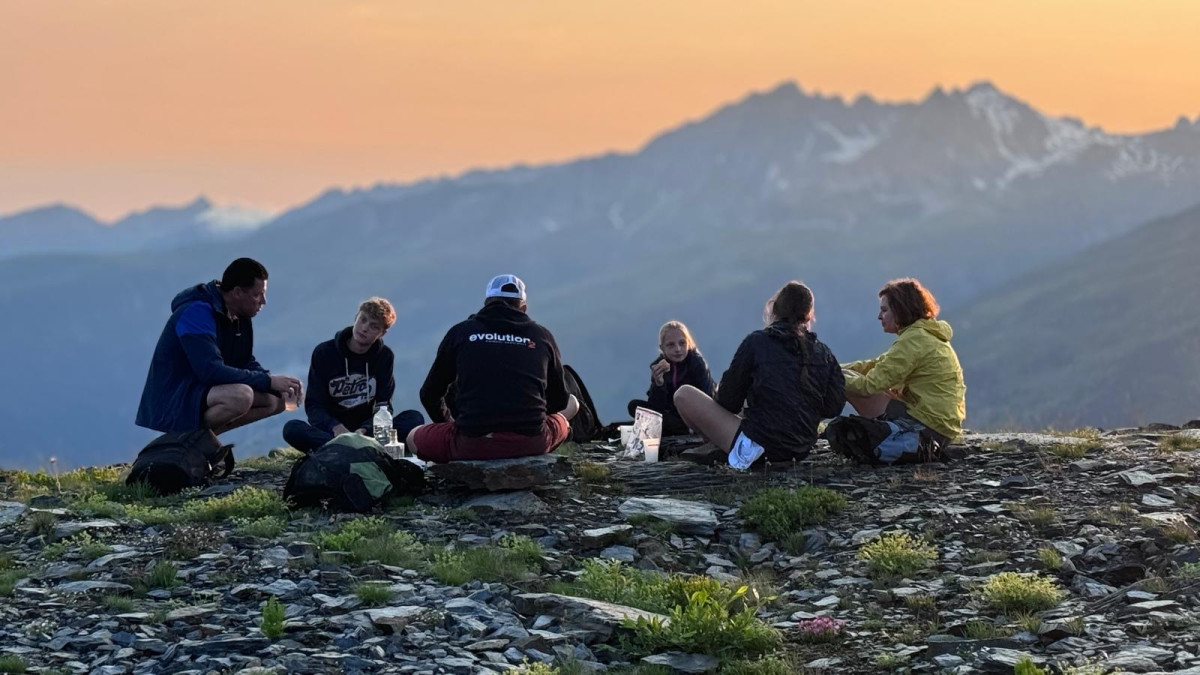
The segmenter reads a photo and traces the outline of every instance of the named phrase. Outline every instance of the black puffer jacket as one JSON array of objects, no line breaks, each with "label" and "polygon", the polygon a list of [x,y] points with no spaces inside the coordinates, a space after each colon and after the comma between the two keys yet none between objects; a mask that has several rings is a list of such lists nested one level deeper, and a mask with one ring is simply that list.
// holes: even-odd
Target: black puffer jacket
[{"label": "black puffer jacket", "polygon": [[716,401],[730,412],[743,414],[742,432],[766,449],[766,457],[773,462],[804,458],[816,442],[818,421],[840,414],[845,404],[844,379],[838,362],[828,347],[811,332],[797,334],[788,324],[777,323],[749,334],[740,345],[729,368],[721,378]]}]

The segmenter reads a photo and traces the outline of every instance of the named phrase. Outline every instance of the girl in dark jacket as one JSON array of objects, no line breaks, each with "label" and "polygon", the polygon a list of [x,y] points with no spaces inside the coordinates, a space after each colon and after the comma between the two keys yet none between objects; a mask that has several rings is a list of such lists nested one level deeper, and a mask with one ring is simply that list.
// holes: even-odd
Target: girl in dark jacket
[{"label": "girl in dark jacket", "polygon": [[685,423],[719,447],[729,451],[730,465],[743,470],[761,457],[777,462],[805,458],[815,443],[819,420],[839,415],[845,403],[844,381],[840,366],[831,351],[809,330],[813,317],[813,296],[808,286],[793,280],[780,289],[767,304],[765,310],[766,328],[750,333],[740,345],[729,368],[722,377],[716,400],[693,386],[681,386],[674,396],[675,406]]},{"label": "girl in dark jacket", "polygon": [[712,397],[715,391],[715,384],[707,364],[686,325],[679,321],[672,320],[664,324],[659,331],[659,356],[650,365],[651,384],[647,392],[648,400],[631,400],[628,405],[628,414],[633,417],[638,406],[656,411],[663,415],[662,436],[689,434],[688,427],[676,411],[673,399],[675,392],[684,385],[690,385]]}]

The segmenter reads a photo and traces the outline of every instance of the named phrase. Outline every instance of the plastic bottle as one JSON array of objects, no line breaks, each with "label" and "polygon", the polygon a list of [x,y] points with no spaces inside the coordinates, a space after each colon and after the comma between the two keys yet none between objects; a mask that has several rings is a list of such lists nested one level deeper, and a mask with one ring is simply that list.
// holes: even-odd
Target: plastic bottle
[{"label": "plastic bottle", "polygon": [[373,437],[382,445],[386,445],[390,442],[391,431],[393,427],[393,420],[392,415],[387,405],[381,405],[374,415],[373,422]]}]

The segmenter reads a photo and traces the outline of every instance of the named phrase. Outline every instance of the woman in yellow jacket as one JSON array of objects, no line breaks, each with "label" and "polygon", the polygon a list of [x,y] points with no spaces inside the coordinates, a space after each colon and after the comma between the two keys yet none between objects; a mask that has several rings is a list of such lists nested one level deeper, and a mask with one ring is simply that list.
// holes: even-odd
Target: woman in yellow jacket
[{"label": "woman in yellow jacket", "polygon": [[956,354],[950,343],[953,332],[949,324],[936,318],[940,309],[933,295],[915,279],[906,278],[888,282],[879,293],[880,307],[878,318],[885,333],[897,334],[897,339],[884,354],[874,359],[859,361],[843,365],[847,400],[862,417],[916,421],[921,427],[922,450],[936,456],[942,447],[960,436],[966,413],[963,374]]}]

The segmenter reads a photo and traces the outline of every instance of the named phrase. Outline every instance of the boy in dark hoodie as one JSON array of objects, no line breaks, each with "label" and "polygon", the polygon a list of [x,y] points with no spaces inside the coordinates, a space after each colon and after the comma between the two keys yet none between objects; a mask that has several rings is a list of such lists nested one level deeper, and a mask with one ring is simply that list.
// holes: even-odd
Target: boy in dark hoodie
[{"label": "boy in dark hoodie", "polygon": [[[393,372],[394,355],[381,339],[397,319],[393,305],[383,298],[373,297],[360,304],[353,325],[340,330],[333,339],[320,343],[313,351],[308,379],[308,396],[304,404],[308,421],[291,420],[283,428],[283,438],[290,446],[307,453],[321,447],[336,435],[352,432],[370,434],[375,411],[382,405],[390,406],[395,387]],[[393,416],[393,425],[401,439],[425,420],[416,410],[407,410]]]},{"label": "boy in dark hoodie", "polygon": [[215,280],[188,288],[176,295],[171,304],[172,313],[157,342],[136,416],[136,425],[162,432],[181,432],[207,428],[217,434],[283,412],[286,400],[295,402],[301,394],[301,383],[296,377],[269,374],[254,358],[252,318],[266,305],[267,272],[264,266],[251,258],[238,258],[226,268],[220,281]]},{"label": "boy in dark hoodie", "polygon": [[[485,293],[485,305],[480,311],[450,329],[442,341],[419,396],[433,423],[416,428],[407,436],[407,447],[423,460],[443,463],[458,460],[497,459],[547,454],[567,438],[570,420],[580,408],[578,400],[566,390],[563,367],[558,348],[551,333],[527,315],[525,283],[513,275],[500,275],[491,280]],[[453,405],[448,405],[445,399],[452,383],[455,387]]]}]

